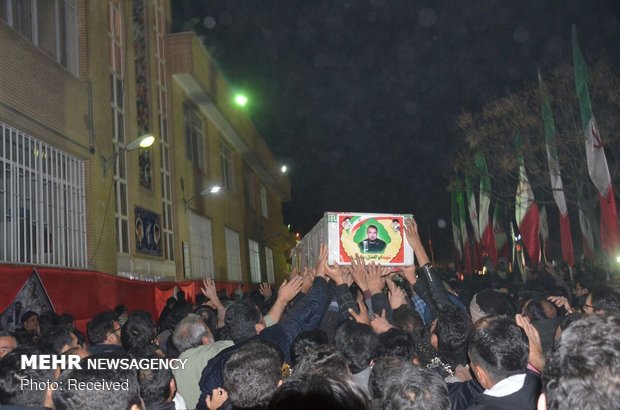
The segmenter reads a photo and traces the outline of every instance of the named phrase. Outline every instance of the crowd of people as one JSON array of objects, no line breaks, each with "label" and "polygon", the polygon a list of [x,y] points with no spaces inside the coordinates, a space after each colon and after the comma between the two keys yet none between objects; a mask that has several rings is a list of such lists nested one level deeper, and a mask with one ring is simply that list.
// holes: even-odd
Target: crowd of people
[{"label": "crowd of people", "polygon": [[[347,267],[327,264],[327,250],[323,245],[314,267],[291,273],[276,292],[267,283],[252,292],[229,295],[218,291],[212,279],[206,279],[195,303],[188,302],[182,292],[170,299],[158,319],[143,311],[128,312],[124,306],[97,314],[88,322],[86,336],[77,330],[70,315],[24,313],[21,327],[16,332],[0,331],[0,405],[5,408],[98,409],[298,409],[454,409],[613,409],[620,403],[620,292],[586,270],[570,274],[548,263],[532,271],[525,283],[500,272],[461,280],[441,276],[429,261],[414,220],[404,224],[405,237],[415,252],[416,266],[400,268],[380,266],[358,257]],[[183,359],[185,365],[179,368],[99,369],[36,369],[23,367],[21,357],[38,354],[79,355],[82,361],[92,358],[136,358]],[[98,381],[117,382],[117,388],[66,388],[73,379],[94,387]]]}]

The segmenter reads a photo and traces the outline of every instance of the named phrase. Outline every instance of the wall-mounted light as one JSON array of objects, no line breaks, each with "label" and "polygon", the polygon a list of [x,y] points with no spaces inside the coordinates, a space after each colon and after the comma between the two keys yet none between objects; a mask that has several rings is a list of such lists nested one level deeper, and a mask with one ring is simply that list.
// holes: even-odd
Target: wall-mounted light
[{"label": "wall-mounted light", "polygon": [[104,160],[103,164],[104,170],[104,176],[108,167],[113,164],[120,155],[126,152],[134,150],[138,148],[147,148],[154,144],[155,139],[152,134],[144,134],[131,142],[123,148],[113,154]]},{"label": "wall-mounted light", "polygon": [[282,165],[281,167],[281,171],[282,173],[286,173],[288,169],[287,165]]},{"label": "wall-mounted light", "polygon": [[189,209],[192,202],[199,197],[204,196],[216,194],[222,189],[219,185],[213,185],[202,190],[199,195],[195,195],[191,197],[188,199],[183,199],[184,207],[185,212]]}]

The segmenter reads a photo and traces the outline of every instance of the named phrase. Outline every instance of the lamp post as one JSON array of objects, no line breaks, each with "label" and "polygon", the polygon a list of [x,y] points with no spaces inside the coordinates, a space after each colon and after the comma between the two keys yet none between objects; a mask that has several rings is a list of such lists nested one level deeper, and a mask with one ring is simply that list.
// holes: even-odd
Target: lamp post
[{"label": "lamp post", "polygon": [[222,188],[218,185],[212,185],[214,186],[207,187],[200,192],[200,194],[196,195],[193,196],[188,199],[183,199],[185,213],[189,209],[191,209],[190,206],[193,201],[199,197],[200,197],[212,194],[217,194],[221,189]]},{"label": "lamp post", "polygon": [[112,165],[121,154],[134,150],[138,148],[147,148],[154,144],[155,139],[152,134],[144,134],[131,142],[123,148],[104,159],[103,165],[104,169],[104,175],[105,175],[109,166]]}]

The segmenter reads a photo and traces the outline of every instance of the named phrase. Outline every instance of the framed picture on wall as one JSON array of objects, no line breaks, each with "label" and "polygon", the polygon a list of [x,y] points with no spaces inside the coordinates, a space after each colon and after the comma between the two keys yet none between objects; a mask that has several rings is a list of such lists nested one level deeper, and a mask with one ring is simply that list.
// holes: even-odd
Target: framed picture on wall
[{"label": "framed picture on wall", "polygon": [[162,256],[161,229],[161,218],[159,214],[140,207],[135,207],[135,234],[136,252],[158,256]]}]

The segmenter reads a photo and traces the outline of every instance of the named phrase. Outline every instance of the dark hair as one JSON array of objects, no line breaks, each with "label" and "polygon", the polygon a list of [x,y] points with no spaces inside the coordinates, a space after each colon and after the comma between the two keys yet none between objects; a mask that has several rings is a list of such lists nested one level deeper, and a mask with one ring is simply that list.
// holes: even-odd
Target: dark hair
[{"label": "dark hair", "polygon": [[382,403],[382,409],[387,410],[417,409],[430,410],[446,410],[450,409],[450,403],[447,386],[439,374],[429,369],[411,364],[406,363],[394,374],[388,378],[385,388]]},{"label": "dark hair", "polygon": [[321,345],[325,345],[329,343],[328,337],[324,330],[318,329],[308,330],[310,331],[305,331],[296,336],[291,345],[290,352],[291,365],[294,366],[306,352],[307,350]]},{"label": "dark hair", "polygon": [[[135,370],[118,368],[119,369],[90,369],[84,359],[80,362],[82,369],[70,369],[63,372],[58,380],[63,386],[67,386],[70,379],[85,383],[92,382],[96,383],[104,380],[109,383],[117,382],[124,383],[125,388],[117,389],[59,389],[54,391],[52,396],[55,410],[80,410],[84,409],[95,410],[126,410],[134,405],[141,406],[140,389]],[[88,359],[119,359],[129,357],[125,354],[116,352],[91,355]]]},{"label": "dark hair", "polygon": [[373,399],[382,399],[385,388],[388,379],[391,375],[399,372],[401,367],[407,362],[401,358],[388,356],[384,357],[380,357],[376,359],[369,376],[368,385],[369,391]]},{"label": "dark hair", "polygon": [[486,371],[492,382],[496,383],[510,376],[524,372],[526,368],[529,352],[528,340],[521,328],[516,325],[515,321],[504,316],[488,316],[476,321],[468,337],[468,351],[472,364],[480,366]]},{"label": "dark hair", "polygon": [[75,324],[74,321],[75,321],[74,317],[70,314],[66,313],[59,315],[59,324],[69,327],[73,329]]},{"label": "dark hair", "polygon": [[349,366],[349,368],[353,374],[359,373],[368,367],[370,362],[376,355],[379,343],[379,339],[370,326],[350,320],[346,320],[336,329],[335,340],[336,345],[343,355]]},{"label": "dark hair", "polygon": [[303,373],[316,373],[328,377],[342,377],[350,374],[348,365],[341,353],[334,345],[319,345],[305,350],[303,355],[299,359],[293,370],[293,376]]},{"label": "dark hair", "polygon": [[55,326],[60,325],[60,318],[55,312],[51,311],[47,311],[39,315],[39,326],[41,333],[42,333],[49,328]]},{"label": "dark hair", "polygon": [[292,408],[299,410],[314,410],[319,409],[332,410],[369,410],[370,408],[363,392],[351,381],[338,378],[325,377],[315,373],[304,373],[289,379],[278,388],[273,395],[266,409],[273,410],[288,410]]},{"label": "dark hair", "polygon": [[118,321],[117,315],[113,312],[103,312],[94,316],[87,324],[87,335],[91,344],[99,344],[105,341],[110,331],[115,330],[115,324],[113,323]]},{"label": "dark hair", "polygon": [[547,409],[552,410],[561,408],[576,409],[581,408],[604,409],[616,408],[620,402],[620,351],[618,344],[620,337],[620,316],[610,315],[603,317],[596,315],[588,315],[583,318],[571,324],[562,334],[561,338],[547,357],[545,370],[542,376],[543,389],[546,393]]},{"label": "dark hair", "polygon": [[120,318],[120,315],[126,312],[128,312],[128,310],[126,306],[122,304],[118,304],[114,310],[114,311]]},{"label": "dark hair", "polygon": [[437,349],[441,356],[446,359],[453,368],[460,364],[467,364],[467,336],[472,326],[471,319],[467,313],[463,310],[453,306],[449,306],[439,312],[435,330],[438,340],[438,344]]},{"label": "dark hair", "polygon": [[415,343],[412,335],[402,330],[396,328],[392,328],[387,331],[379,335],[379,344],[376,356],[393,356],[401,358],[407,361],[411,361],[416,356]]},{"label": "dark hair", "polygon": [[154,331],[154,326],[147,320],[144,317],[136,315],[131,315],[121,328],[121,338],[123,347],[126,351],[130,351],[131,349],[145,346],[153,341],[155,336]]},{"label": "dark hair", "polygon": [[424,323],[420,315],[417,311],[407,304],[404,304],[399,307],[393,311],[392,316],[393,322],[395,327],[410,333],[416,332],[420,333],[424,327]]},{"label": "dark hair", "polygon": [[281,378],[280,370],[283,362],[280,355],[274,347],[258,342],[249,342],[234,352],[226,362],[223,374],[224,387],[229,395],[229,399],[233,406],[240,408],[263,407],[267,405]]},{"label": "dark hair", "polygon": [[[528,317],[531,322],[554,318],[558,315],[555,311],[555,307],[552,303],[547,300],[543,298],[533,298],[528,301],[524,307],[524,315]],[[549,311],[550,312],[545,312],[545,306]],[[556,313],[554,316],[553,312]]]},{"label": "dark hair", "polygon": [[193,313],[200,316],[211,332],[213,334],[217,331],[217,311],[210,307],[205,305],[201,305],[195,309]]},{"label": "dark hair", "polygon": [[506,294],[490,289],[486,289],[476,294],[476,302],[482,311],[486,316],[493,315],[502,315],[510,317],[514,317],[515,311],[511,303]]},{"label": "dark hair", "polygon": [[368,232],[368,229],[373,228],[377,231],[378,231],[378,229],[376,225],[370,224],[372,225],[368,225],[366,229]]},{"label": "dark hair", "polygon": [[560,324],[560,327],[562,331],[566,330],[571,324],[579,320],[585,316],[581,312],[577,312],[565,316]]},{"label": "dark hair", "polygon": [[256,308],[256,307],[248,303],[242,301],[234,303],[227,308],[225,316],[225,325],[228,331],[228,334],[234,343],[237,344],[252,337],[256,336],[256,330],[255,326],[260,320],[260,314]]},{"label": "dark hair", "polygon": [[21,364],[21,356],[27,356],[45,354],[49,354],[53,352],[38,347],[30,346],[18,346],[11,352],[6,355],[0,362],[0,405],[16,405],[32,407],[42,407],[44,403],[46,393],[45,389],[41,390],[22,385],[22,379],[34,383],[50,381],[54,379],[54,370],[36,369],[28,367],[22,369]]},{"label": "dark hair", "polygon": [[35,316],[39,317],[38,313],[30,310],[30,311],[25,312],[21,317],[21,325],[23,326],[24,323],[32,317]]},{"label": "dark hair", "polygon": [[620,314],[620,293],[614,289],[608,286],[599,286],[597,287],[593,287],[590,291],[591,298],[594,311],[603,311],[606,313]]},{"label": "dark hair", "polygon": [[49,350],[54,352],[57,354],[61,354],[64,346],[71,347],[73,341],[71,337],[72,333],[67,327],[61,325],[57,325],[49,328],[44,331],[41,335],[40,339],[40,343]]},{"label": "dark hair", "polygon": [[[173,378],[172,370],[164,368],[148,368],[146,369],[141,369],[137,371],[137,377],[140,389],[140,395],[144,402],[146,409],[148,409],[166,401],[171,397],[171,388],[170,383]],[[143,356],[140,358],[154,359],[159,358],[155,355],[153,356]]]}]

